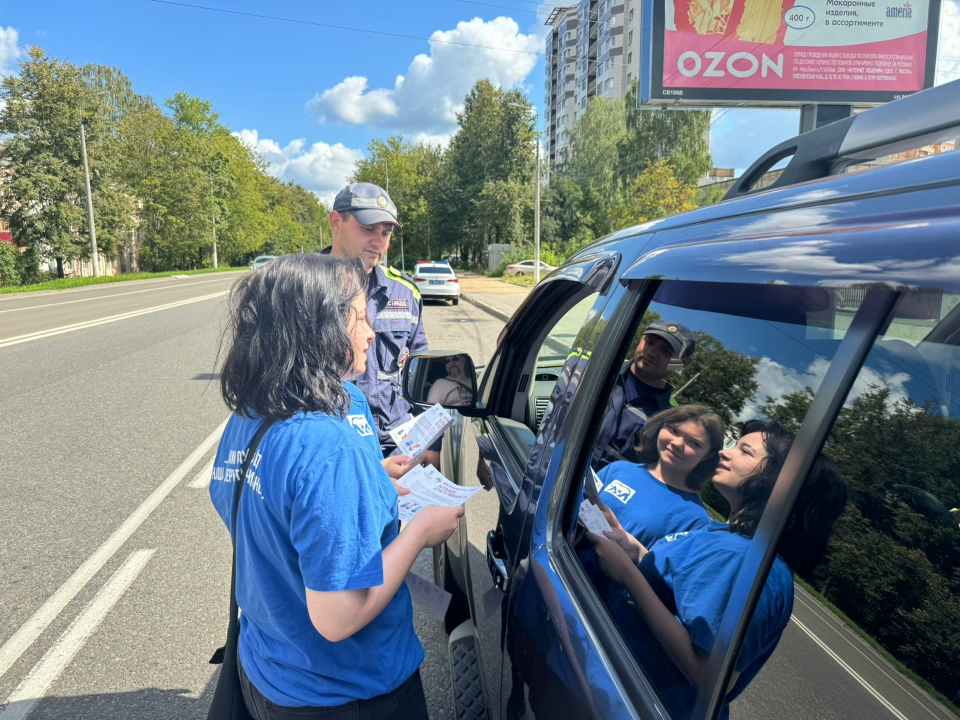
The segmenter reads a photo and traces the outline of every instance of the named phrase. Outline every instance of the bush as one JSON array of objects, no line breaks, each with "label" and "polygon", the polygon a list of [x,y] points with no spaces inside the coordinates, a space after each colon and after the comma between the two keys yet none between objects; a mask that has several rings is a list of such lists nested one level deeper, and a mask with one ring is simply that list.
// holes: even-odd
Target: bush
[{"label": "bush", "polygon": [[22,271],[20,257],[20,251],[10,244],[4,241],[0,241],[0,286],[20,285],[22,281]]}]

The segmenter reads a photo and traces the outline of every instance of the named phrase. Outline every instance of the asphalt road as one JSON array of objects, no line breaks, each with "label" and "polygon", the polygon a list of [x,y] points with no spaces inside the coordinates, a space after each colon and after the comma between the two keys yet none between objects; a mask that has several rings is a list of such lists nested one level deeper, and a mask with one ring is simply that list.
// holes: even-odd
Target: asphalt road
[{"label": "asphalt road", "polygon": [[[204,718],[216,669],[206,661],[225,635],[230,565],[230,542],[207,498],[205,472],[227,413],[217,392],[216,363],[226,291],[239,274],[129,282],[62,292],[0,297],[0,447],[2,451],[0,531],[0,718]],[[943,719],[955,717],[906,680],[810,597],[798,590],[794,618],[773,658],[731,710],[734,718]],[[457,307],[430,302],[425,309],[426,330],[434,348],[467,350],[479,364],[490,358],[503,322],[464,301]],[[432,720],[452,718],[445,636],[438,622],[417,612],[415,620],[428,657],[422,669]],[[471,295],[502,313],[521,301],[525,292],[505,292],[492,281],[475,280]],[[414,570],[424,577],[433,577],[429,553],[423,553]]]}]

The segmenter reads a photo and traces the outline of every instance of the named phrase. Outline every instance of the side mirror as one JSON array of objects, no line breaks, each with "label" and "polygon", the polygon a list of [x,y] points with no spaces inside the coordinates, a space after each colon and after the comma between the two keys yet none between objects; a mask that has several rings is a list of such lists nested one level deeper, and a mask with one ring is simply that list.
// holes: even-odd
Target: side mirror
[{"label": "side mirror", "polygon": [[477,394],[476,369],[471,358],[467,353],[459,351],[431,351],[411,355],[403,366],[402,377],[402,388],[404,396],[411,404],[420,407],[428,407],[438,403],[445,408],[470,411],[476,404]]}]

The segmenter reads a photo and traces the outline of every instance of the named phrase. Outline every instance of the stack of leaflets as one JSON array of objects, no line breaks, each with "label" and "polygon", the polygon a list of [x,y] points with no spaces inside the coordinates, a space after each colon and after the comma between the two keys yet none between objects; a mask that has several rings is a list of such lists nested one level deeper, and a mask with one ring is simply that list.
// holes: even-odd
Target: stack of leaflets
[{"label": "stack of leaflets", "polygon": [[481,486],[464,487],[451,482],[431,465],[415,467],[404,475],[397,483],[401,486],[410,489],[410,493],[399,497],[399,516],[401,521],[408,522],[421,510],[428,505],[453,506],[461,506],[482,488]]},{"label": "stack of leaflets", "polygon": [[388,432],[402,454],[414,457],[418,456],[438,439],[453,421],[451,415],[439,404],[435,404],[425,412]]}]

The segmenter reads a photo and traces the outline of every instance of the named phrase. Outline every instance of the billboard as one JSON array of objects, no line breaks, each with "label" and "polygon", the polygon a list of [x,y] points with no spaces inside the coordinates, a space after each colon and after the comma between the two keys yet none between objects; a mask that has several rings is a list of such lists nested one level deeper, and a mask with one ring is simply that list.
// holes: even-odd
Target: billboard
[{"label": "billboard", "polygon": [[811,103],[873,104],[887,102],[933,85],[940,10],[940,0],[645,0],[643,11],[644,67],[641,74],[641,104],[748,105],[786,106]]}]

